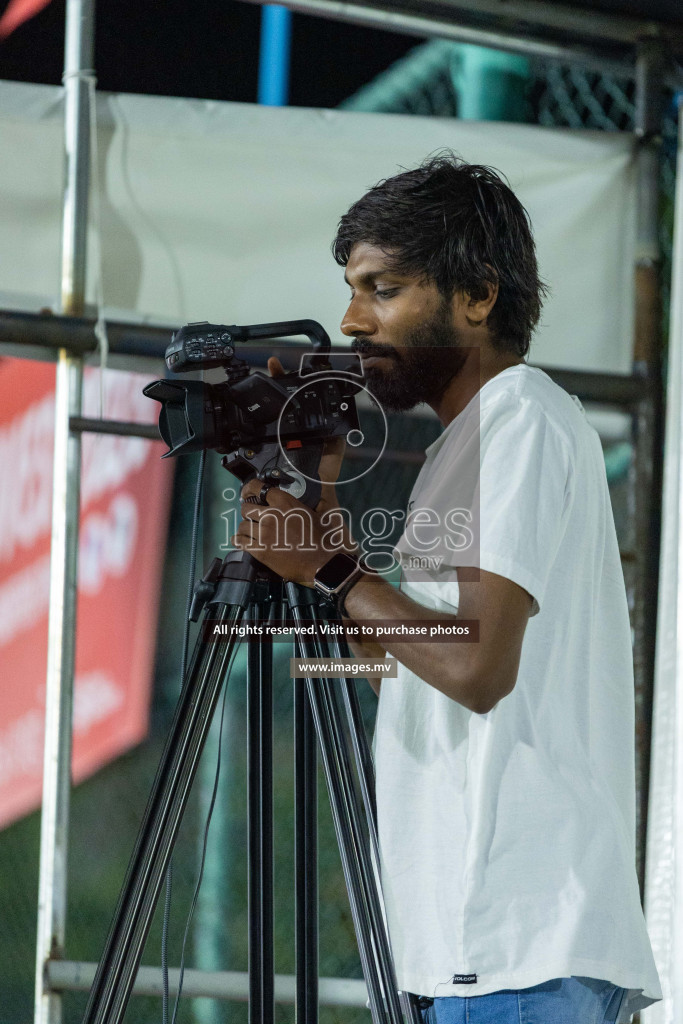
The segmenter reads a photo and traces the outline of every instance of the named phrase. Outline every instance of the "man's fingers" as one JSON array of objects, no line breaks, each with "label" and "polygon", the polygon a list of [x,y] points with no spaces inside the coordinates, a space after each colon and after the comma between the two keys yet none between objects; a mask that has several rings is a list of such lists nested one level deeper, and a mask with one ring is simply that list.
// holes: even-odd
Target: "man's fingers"
[{"label": "man's fingers", "polygon": [[318,470],[318,474],[323,484],[334,484],[338,479],[346,447],[346,442],[345,437],[339,437],[329,438],[325,442]]},{"label": "man's fingers", "polygon": [[346,444],[346,439],[342,436],[337,436],[335,437],[327,438],[324,443],[323,453],[326,455],[344,455]]},{"label": "man's fingers", "polygon": [[254,525],[252,520],[243,520],[239,525],[237,533],[230,539],[233,546],[238,548],[263,549],[264,547],[260,540],[258,530],[254,530]]},{"label": "man's fingers", "polygon": [[[284,511],[296,508],[311,511],[309,507],[305,505],[285,491],[282,491],[280,487],[274,485],[269,487],[266,493],[266,501],[268,506]],[[261,490],[264,486],[263,481],[254,478],[243,486],[241,493],[241,501],[243,502],[247,497],[254,496],[259,497]]]},{"label": "man's fingers", "polygon": [[284,376],[285,371],[279,359],[274,356],[270,356],[267,362],[267,366],[271,376],[275,377]]}]

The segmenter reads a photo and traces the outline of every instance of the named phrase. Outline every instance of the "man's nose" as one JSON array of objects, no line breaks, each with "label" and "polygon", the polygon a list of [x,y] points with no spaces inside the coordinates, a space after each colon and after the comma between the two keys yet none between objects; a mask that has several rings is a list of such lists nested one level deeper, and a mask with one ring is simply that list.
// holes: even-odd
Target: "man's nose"
[{"label": "man's nose", "polygon": [[341,332],[346,336],[355,336],[359,335],[370,336],[375,333],[376,326],[373,320],[369,315],[365,306],[355,296],[351,301],[341,323]]}]

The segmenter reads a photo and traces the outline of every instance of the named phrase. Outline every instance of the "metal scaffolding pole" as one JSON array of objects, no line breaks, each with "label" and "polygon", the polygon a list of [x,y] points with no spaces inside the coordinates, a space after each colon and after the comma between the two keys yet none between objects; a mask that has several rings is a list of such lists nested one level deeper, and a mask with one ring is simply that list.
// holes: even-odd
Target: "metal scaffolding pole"
[{"label": "metal scaffolding pole", "polygon": [[[652,776],[648,838],[646,913],[648,928],[663,990],[663,1001],[648,1008],[643,1015],[649,1024],[683,1024],[683,976],[681,972],[681,957],[683,953],[683,815],[681,809],[681,793],[683,789],[683,757],[680,752],[683,732],[683,507],[683,177],[679,174],[676,184],[671,310],[667,374],[666,426],[665,432],[660,591],[653,721]],[[683,119],[679,112],[678,167],[683,166]]]},{"label": "metal scaffolding pole", "polygon": [[[58,316],[0,309],[0,353],[30,358],[39,356],[51,359],[60,348],[68,347],[71,352],[87,355],[95,351],[94,319]],[[545,371],[556,383],[584,402],[593,402],[630,410],[634,404],[649,397],[650,385],[641,373],[618,374],[587,370],[565,369],[534,364]],[[135,324],[108,320],[106,324],[110,354],[128,358],[155,359],[162,361],[164,352],[171,339],[171,328],[150,324]],[[286,362],[308,350],[300,344],[279,342],[275,345],[242,344],[240,354],[251,365],[265,366],[268,357],[274,355]],[[163,361],[158,370],[163,373]]]},{"label": "metal scaffolding pole", "polygon": [[[633,48],[639,38],[658,40],[665,44],[678,40],[679,32],[670,25],[649,19],[622,18],[614,15],[538,2],[517,4],[514,18],[509,4],[496,3],[492,0],[474,5],[467,0],[457,3],[441,0],[429,5],[413,3],[397,6],[396,0],[372,0],[371,4],[356,0],[288,0],[287,7],[290,11],[400,34],[430,39],[444,39],[563,63],[572,62],[598,72],[631,78],[633,70]],[[674,89],[681,88],[682,78],[680,69],[673,65],[666,69],[666,82]],[[480,22],[483,14],[489,15],[492,27],[486,27]],[[245,0],[257,6],[269,4],[272,0]],[[560,43],[556,37],[558,30],[569,36]],[[502,14],[503,18],[493,19],[494,14]],[[503,14],[505,7],[509,16]]]},{"label": "metal scaffolding pole", "polygon": [[658,202],[659,198],[659,169],[663,100],[664,61],[661,49],[656,43],[648,42],[640,46],[636,68],[636,98],[635,129],[638,142],[637,163],[637,236],[635,278],[635,326],[633,370],[647,382],[647,393],[635,404],[632,484],[635,566],[632,607],[636,717],[636,769],[639,796],[636,815],[637,831],[637,865],[641,894],[644,890],[653,683],[654,673],[659,547],[659,514],[661,487],[662,405],[660,265]]},{"label": "metal scaffolding pole", "polygon": [[[70,431],[69,417],[80,416],[83,372],[83,358],[65,347],[59,349],[56,378],[55,433],[46,702],[43,791],[41,831],[34,1024],[59,1024],[62,1018],[61,995],[50,990],[46,972],[48,960],[63,956],[65,936],[69,805],[77,582],[78,524],[80,490],[81,433]],[[86,266],[86,243],[90,150],[90,84],[94,31],[94,0],[67,0],[64,74],[66,163],[63,205],[61,280],[61,311],[68,316],[81,316],[84,310]]]}]

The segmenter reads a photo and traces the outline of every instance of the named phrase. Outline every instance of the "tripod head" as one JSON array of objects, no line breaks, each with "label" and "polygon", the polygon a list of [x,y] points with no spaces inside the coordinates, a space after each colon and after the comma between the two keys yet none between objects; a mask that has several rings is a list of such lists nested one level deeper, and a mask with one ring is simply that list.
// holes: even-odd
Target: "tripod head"
[{"label": "tripod head", "polygon": [[[359,358],[346,353],[344,357],[353,361],[342,369],[332,368],[329,337],[320,324],[312,319],[245,326],[214,325],[207,322],[188,324],[175,334],[166,352],[166,365],[174,374],[222,366],[228,380],[217,384],[195,381],[158,380],[148,385],[142,393],[160,403],[159,431],[169,448],[163,458],[210,448],[225,454],[221,464],[244,484],[255,476],[267,483],[277,485],[313,508],[320,498],[321,483],[317,472],[327,440],[338,437],[348,438],[355,446],[363,441],[354,397],[362,388],[362,368]],[[302,334],[309,338],[313,350],[302,357],[298,370],[276,378],[251,369],[246,361],[235,357],[235,342],[287,337]]]}]

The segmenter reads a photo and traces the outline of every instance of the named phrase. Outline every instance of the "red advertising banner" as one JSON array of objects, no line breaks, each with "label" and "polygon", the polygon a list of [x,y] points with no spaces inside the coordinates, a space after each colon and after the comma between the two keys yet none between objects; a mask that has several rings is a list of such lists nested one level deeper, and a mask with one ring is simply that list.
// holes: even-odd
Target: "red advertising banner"
[{"label": "red advertising banner", "polygon": [[[160,460],[164,445],[138,438],[83,434],[76,671],[74,702],[73,778],[76,783],[143,739],[147,731],[162,563],[171,493],[172,464]],[[37,807],[41,801],[47,647],[55,372],[54,364],[0,358],[0,828]],[[140,393],[150,378],[137,374],[107,370],[105,418],[155,424],[159,406]],[[98,370],[85,370],[84,415],[96,415],[99,380]]]},{"label": "red advertising banner", "polygon": [[0,19],[0,40],[6,38],[21,25],[48,6],[51,0],[10,0]]}]

